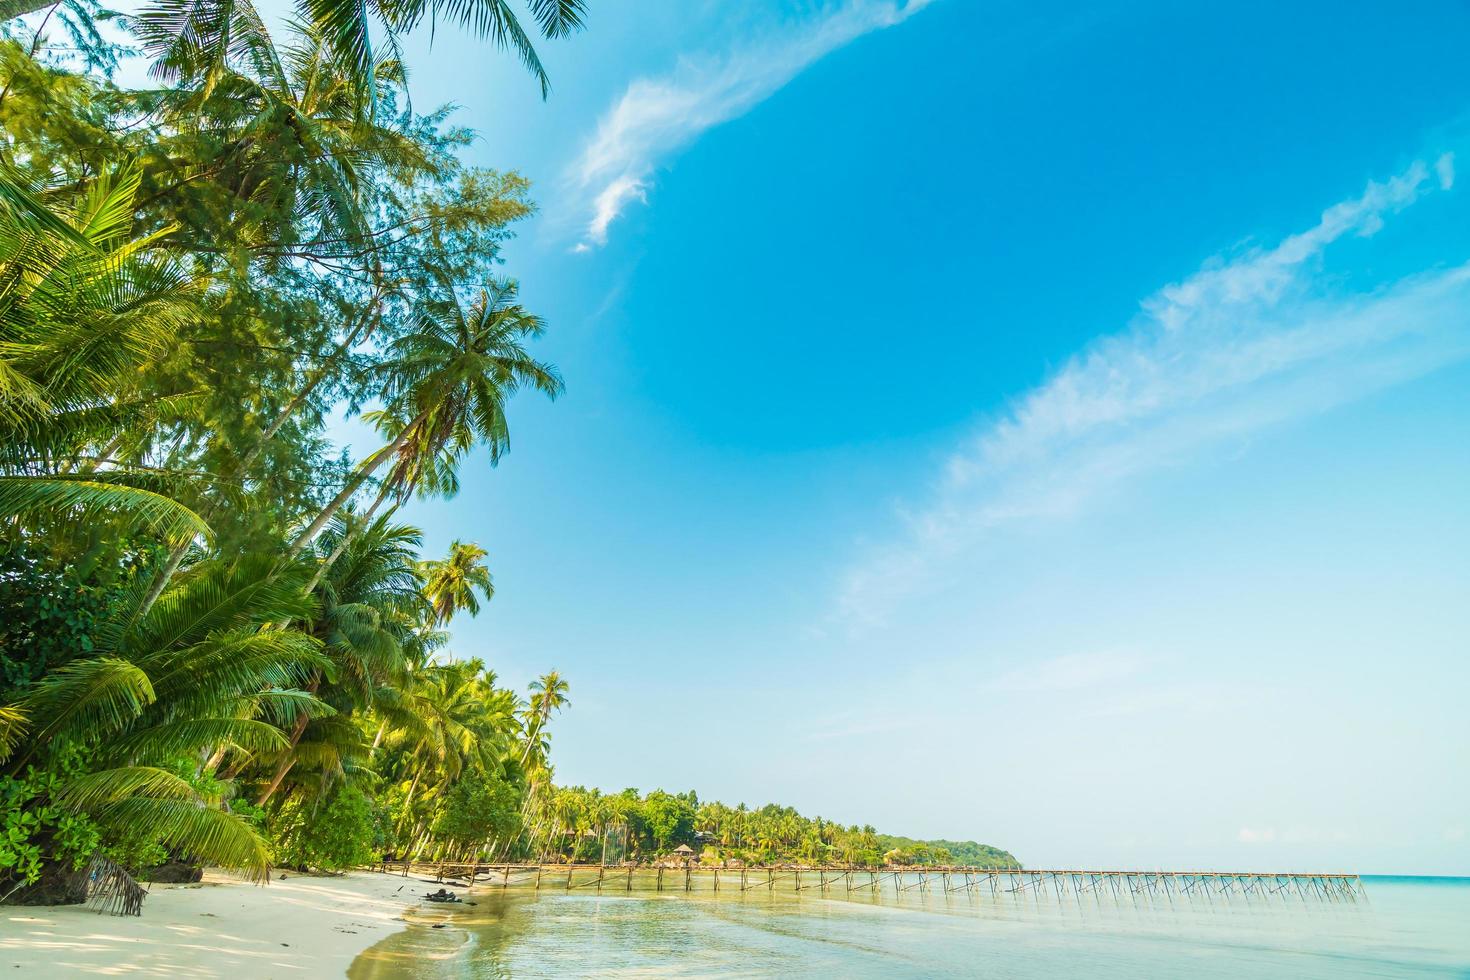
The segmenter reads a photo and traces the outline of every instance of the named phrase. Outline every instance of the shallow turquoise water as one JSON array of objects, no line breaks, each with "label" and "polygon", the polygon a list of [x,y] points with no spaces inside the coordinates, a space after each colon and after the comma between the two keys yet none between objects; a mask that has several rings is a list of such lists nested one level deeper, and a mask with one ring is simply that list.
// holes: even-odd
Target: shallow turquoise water
[{"label": "shallow turquoise water", "polygon": [[359,980],[405,977],[755,977],[825,975],[844,977],[1141,977],[1470,977],[1470,879],[1367,878],[1365,903],[1243,900],[1153,904],[930,895],[853,899],[757,892],[712,895],[480,892],[475,907],[428,913],[446,924],[442,930],[421,924],[381,943],[355,964],[351,975]]}]

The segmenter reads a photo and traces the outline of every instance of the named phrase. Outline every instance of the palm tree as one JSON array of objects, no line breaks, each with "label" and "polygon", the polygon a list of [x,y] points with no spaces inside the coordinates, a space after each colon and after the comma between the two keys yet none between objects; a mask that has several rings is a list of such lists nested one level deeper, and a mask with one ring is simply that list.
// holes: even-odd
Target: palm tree
[{"label": "palm tree", "polygon": [[137,168],[127,167],[96,179],[72,209],[49,207],[11,175],[0,171],[0,516],[68,516],[79,522],[102,512],[119,512],[173,541],[186,541],[208,531],[202,519],[173,494],[185,477],[155,468],[122,466],[110,454],[132,433],[151,431],[159,418],[183,407],[179,399],[147,399],[133,388],[138,371],[172,345],[194,308],[200,284],[150,251],[160,236],[131,237],[133,205],[140,178]]},{"label": "palm tree", "polygon": [[526,746],[522,758],[523,766],[530,757],[533,746],[543,734],[552,714],[571,704],[567,696],[569,684],[554,670],[531,682],[529,686],[532,694],[526,713]]},{"label": "palm tree", "polygon": [[[142,97],[145,106],[168,122],[166,138],[147,150],[145,157],[157,186],[147,198],[149,207],[183,215],[192,224],[170,240],[174,246],[208,254],[231,242],[255,257],[335,263],[371,252],[373,204],[379,197],[375,183],[389,173],[398,178],[432,173],[438,165],[426,148],[403,129],[404,120],[397,116],[376,117],[373,106],[404,86],[404,66],[388,59],[375,65],[376,86],[363,91],[318,31],[304,27],[280,50],[262,23],[255,19],[237,26],[235,43],[242,53],[222,63],[180,65],[185,85]],[[360,332],[371,320],[355,322]]]},{"label": "palm tree", "polygon": [[452,291],[424,308],[414,331],[394,341],[377,372],[384,380],[383,393],[389,405],[377,418],[389,421],[397,433],[386,446],[369,456],[339,492],[293,542],[288,556],[297,555],[384,464],[394,462],[389,484],[412,487],[424,471],[419,461],[444,457],[455,460],[479,443],[488,447],[492,466],[509,446],[504,403],[524,385],[555,398],[563,389],[556,369],[529,356],[523,342],[544,332],[544,323],[515,302],[517,290],[512,282],[482,290],[467,308]]},{"label": "palm tree", "polygon": [[[360,710],[381,699],[380,689],[385,685],[404,685],[408,678],[404,647],[409,642],[413,623],[425,606],[416,556],[422,533],[416,528],[391,523],[386,516],[369,522],[349,512],[335,521],[318,543],[319,551],[333,551],[341,556],[324,578],[319,565],[312,581],[321,580],[315,591],[321,612],[310,621],[312,635],[318,639],[329,662],[326,670],[312,673],[305,686],[343,713]],[[337,730],[335,740],[310,739],[312,718],[298,717],[278,753],[274,771],[256,799],[257,806],[269,801],[296,766],[307,760],[339,769],[343,747],[349,755],[361,750],[341,741],[352,733]],[[337,754],[324,754],[323,744],[338,746]],[[339,550],[339,540],[349,543]]]},{"label": "palm tree", "polygon": [[423,562],[421,568],[425,582],[424,593],[432,605],[436,621],[444,625],[461,609],[467,610],[472,617],[478,614],[480,606],[475,593],[480,592],[488,602],[493,597],[494,591],[490,573],[481,560],[489,553],[478,546],[455,539],[452,543],[446,559]]},{"label": "palm tree", "polygon": [[332,710],[302,688],[310,673],[328,666],[317,640],[297,630],[262,629],[278,617],[309,618],[315,605],[299,588],[306,570],[282,573],[271,560],[254,557],[231,564],[209,562],[180,577],[145,616],[136,616],[136,608],[120,608],[100,635],[109,639],[101,648],[50,672],[9,708],[23,720],[9,732],[14,746],[2,759],[12,773],[72,744],[88,748],[90,771],[67,782],[60,797],[113,834],[141,827],[171,850],[264,877],[270,864],[268,848],[253,828],[169,769],[179,757],[202,757],[222,742],[248,753],[277,751],[285,742],[279,726],[294,724],[297,718],[328,717]]},{"label": "palm tree", "polygon": [[[375,182],[386,172],[420,173],[433,167],[419,146],[396,128],[369,117],[372,96],[364,98],[338,59],[333,58],[318,33],[306,29],[279,54],[267,30],[248,3],[233,10],[231,59],[195,64],[182,52],[174,52],[173,72],[190,79],[190,85],[153,94],[149,107],[175,123],[171,135],[146,151],[156,187],[147,197],[149,208],[189,216],[188,228],[170,227],[165,243],[179,251],[220,250],[222,227],[232,229],[226,240],[253,256],[333,263],[368,249],[373,240],[370,214]],[[379,280],[361,311],[349,317],[340,341],[243,453],[228,456],[230,476],[243,475],[312,394],[342,365],[346,354],[372,333],[377,321],[376,304],[389,286]],[[187,556],[187,542],[175,546],[157,573],[144,607],[156,598]],[[376,72],[382,89],[403,82],[401,65],[384,62]],[[200,508],[206,520],[227,503],[216,496]],[[153,29],[146,20],[139,28],[146,40]]]},{"label": "palm tree", "polygon": [[[371,84],[373,63],[370,14],[376,14],[377,25],[392,46],[397,35],[413,29],[425,19],[451,22],[516,53],[540,84],[543,97],[549,94],[550,80],[526,30],[506,0],[487,0],[481,3],[452,0],[297,0],[298,16],[328,37],[335,53],[353,66],[361,85]],[[241,22],[260,19],[247,0],[158,0],[136,17],[144,28],[145,50],[165,67],[185,59],[222,62],[237,46]],[[526,0],[541,35],[549,39],[565,37],[582,27],[586,0]],[[0,0],[0,23],[46,7],[51,0]]]},{"label": "palm tree", "polygon": [[404,843],[417,852],[423,845],[420,835],[430,821],[432,806],[466,770],[497,771],[512,745],[511,734],[515,727],[513,693],[494,688],[494,675],[484,670],[483,662],[473,659],[429,666],[417,673],[409,690],[414,709],[423,724],[391,733],[385,744],[405,750],[397,776],[399,783],[407,782],[398,829]]}]

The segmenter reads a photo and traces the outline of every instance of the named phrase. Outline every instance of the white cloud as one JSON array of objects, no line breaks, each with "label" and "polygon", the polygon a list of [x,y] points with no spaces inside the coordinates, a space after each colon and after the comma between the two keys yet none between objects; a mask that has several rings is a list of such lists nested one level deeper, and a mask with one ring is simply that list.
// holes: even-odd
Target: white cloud
[{"label": "white cloud", "polygon": [[865,34],[901,24],[934,0],[850,0],[813,20],[756,41],[748,42],[721,56],[684,58],[668,76],[635,80],[599,122],[598,129],[568,174],[572,198],[585,216],[583,245],[605,245],[610,224],[634,201],[645,202],[655,168],[671,154],[689,145],[709,128],[738,117],[773,94],[813,62]]},{"label": "white cloud", "polygon": [[[599,245],[606,243],[608,226],[622,211],[627,204],[634,200],[646,203],[648,182],[644,179],[623,175],[610,183],[595,197],[593,217],[587,228],[587,236],[590,242]],[[588,250],[588,242],[580,242],[576,250],[583,251]]]},{"label": "white cloud", "polygon": [[1269,249],[1255,249],[1207,267],[1147,299],[1130,327],[1091,345],[1042,385],[1022,397],[1004,417],[983,427],[952,452],[927,502],[905,516],[906,528],[896,541],[867,553],[845,576],[839,602],[841,616],[853,625],[878,621],[902,594],[923,589],[946,560],[975,551],[991,531],[1021,522],[1072,515],[1096,494],[1139,472],[1177,463],[1204,447],[1250,436],[1274,424],[1332,407],[1470,355],[1470,265],[1438,269],[1358,292],[1328,287],[1341,278],[1321,272],[1325,249],[1347,236],[1371,237],[1388,218],[1435,189],[1453,184],[1453,160],[1447,154],[1431,165],[1420,161],[1389,181],[1370,183],[1362,195],[1325,210],[1317,224]]}]

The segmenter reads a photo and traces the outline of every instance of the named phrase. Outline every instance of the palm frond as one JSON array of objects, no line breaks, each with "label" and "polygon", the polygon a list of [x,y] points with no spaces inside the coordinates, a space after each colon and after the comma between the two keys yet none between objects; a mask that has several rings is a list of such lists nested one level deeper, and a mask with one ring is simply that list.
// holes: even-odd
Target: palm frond
[{"label": "palm frond", "polygon": [[219,632],[311,617],[317,606],[302,590],[307,572],[301,567],[278,568],[272,555],[252,554],[232,563],[213,562],[181,578],[161,596],[142,622],[137,624],[124,642],[127,649],[160,651],[201,642]]},{"label": "palm frond", "polygon": [[93,473],[85,476],[54,475],[46,476],[0,476],[0,516],[25,518],[69,512],[78,523],[103,515],[118,514],[131,518],[140,526],[170,541],[186,541],[197,536],[208,536],[209,528],[198,514],[174,499],[141,487],[124,485],[122,475]]},{"label": "palm frond", "polygon": [[103,806],[140,796],[156,799],[171,799],[198,802],[198,793],[187,781],[167,770],[149,766],[127,766],[96,771],[69,780],[58,794],[59,801],[76,809],[90,811]]},{"label": "palm frond", "polygon": [[284,728],[296,724],[301,716],[313,719],[329,716],[336,713],[335,709],[308,692],[291,689],[276,689],[255,693],[247,697],[253,710],[262,718],[277,726]]},{"label": "palm frond", "polygon": [[271,858],[268,845],[254,829],[238,816],[200,802],[167,798],[161,799],[136,796],[91,810],[92,817],[107,830],[117,833],[145,828],[152,837],[172,849],[189,855],[200,862],[246,873],[254,881],[268,880]]},{"label": "palm frond", "polygon": [[24,735],[29,725],[29,719],[25,711],[15,706],[0,706],[0,761],[7,758]]},{"label": "palm frond", "polygon": [[529,6],[544,36],[551,38],[563,37],[583,27],[583,18],[585,14],[585,0],[529,0]]},{"label": "palm frond", "polygon": [[156,667],[155,686],[168,703],[177,706],[201,707],[232,701],[242,694],[268,687],[286,688],[307,683],[315,672],[330,674],[333,668],[331,661],[320,654],[320,643],[314,638],[295,630],[241,628],[214,634],[204,641],[168,653],[150,655],[145,660]]},{"label": "palm frond", "polygon": [[253,753],[277,751],[289,744],[287,739],[275,725],[254,719],[221,717],[187,717],[176,721],[144,726],[126,736],[109,742],[103,749],[104,758],[123,760],[131,759],[163,761],[204,751],[224,742]]},{"label": "palm frond", "polygon": [[155,700],[155,692],[147,675],[134,664],[115,658],[103,658],[76,661],[52,671],[33,686],[15,706],[32,719],[36,727],[29,740],[35,746],[60,737],[87,739],[105,738],[121,731]]},{"label": "palm frond", "polygon": [[19,228],[31,233],[57,237],[74,246],[88,250],[93,246],[89,240],[51,210],[5,165],[0,165],[0,209]]}]

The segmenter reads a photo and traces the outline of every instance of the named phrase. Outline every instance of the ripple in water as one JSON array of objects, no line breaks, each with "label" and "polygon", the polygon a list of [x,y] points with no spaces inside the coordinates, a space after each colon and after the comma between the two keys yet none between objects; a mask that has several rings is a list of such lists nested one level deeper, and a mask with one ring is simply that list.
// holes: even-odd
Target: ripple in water
[{"label": "ripple in water", "polygon": [[447,927],[418,923],[366,952],[349,971],[353,980],[395,980],[399,978],[602,977],[765,977],[822,974],[843,977],[1058,976],[1125,977],[1180,975],[1196,977],[1470,977],[1470,879],[1366,878],[1367,903],[1199,902],[1160,906],[1112,901],[1030,901],[1013,897],[921,895],[840,898],[774,893],[648,894],[476,891],[476,906],[430,913]]}]

